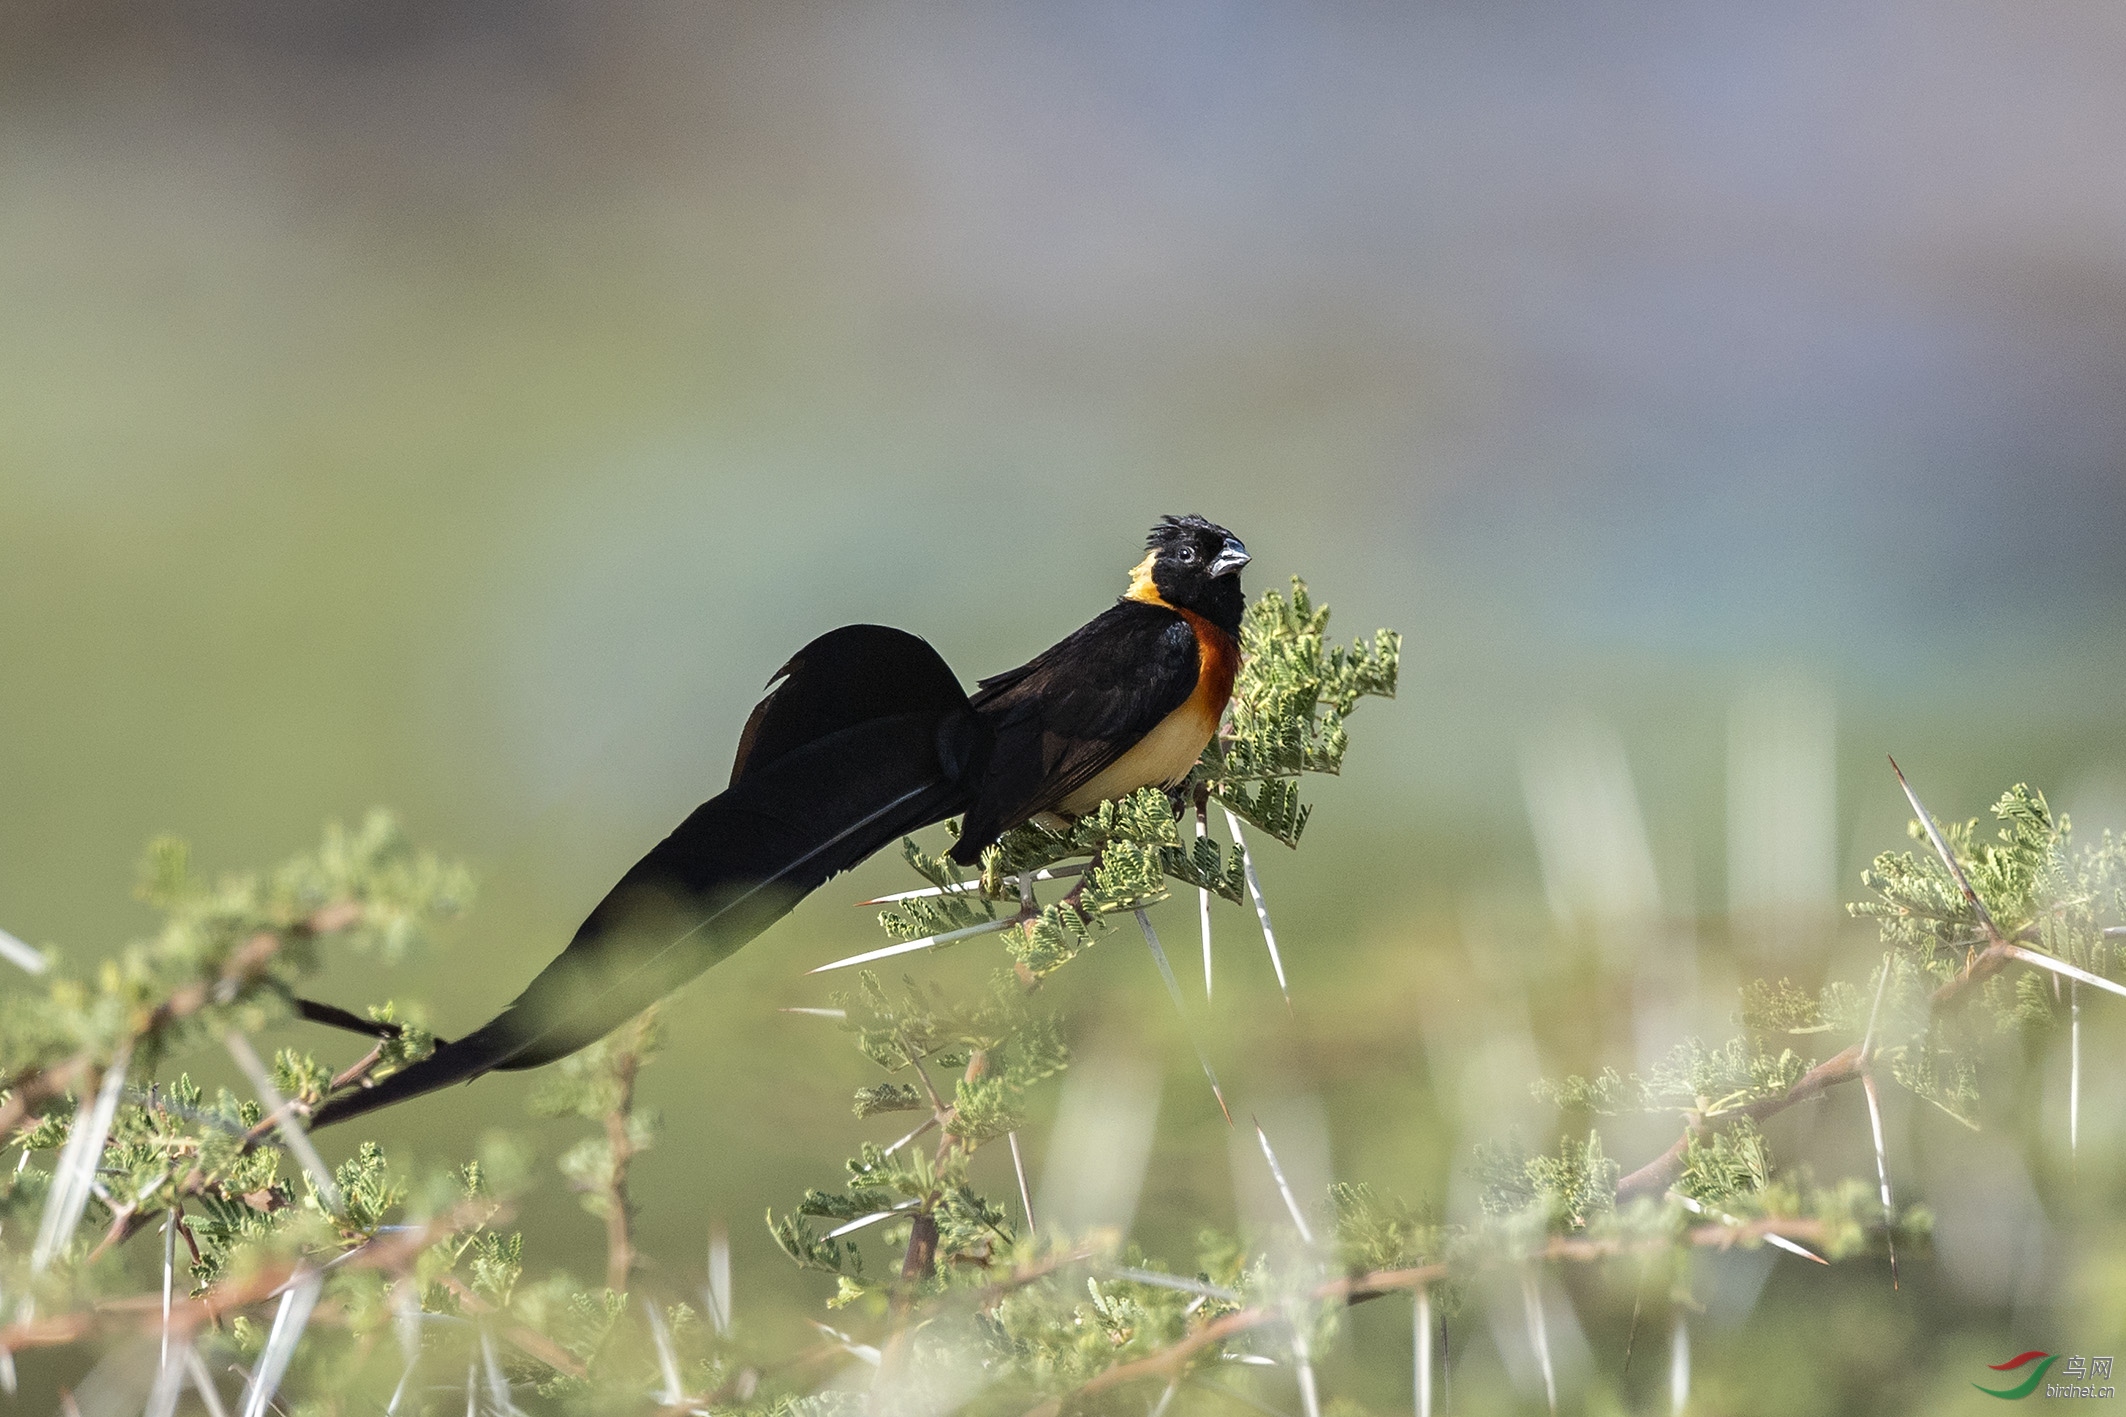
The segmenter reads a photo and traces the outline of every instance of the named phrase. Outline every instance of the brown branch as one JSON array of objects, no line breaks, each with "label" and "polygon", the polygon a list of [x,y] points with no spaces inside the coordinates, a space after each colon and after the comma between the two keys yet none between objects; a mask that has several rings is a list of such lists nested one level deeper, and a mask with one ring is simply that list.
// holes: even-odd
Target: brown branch
[{"label": "brown branch", "polygon": [[381,1061],[384,1049],[389,1039],[381,1040],[363,1057],[330,1080],[326,1090],[328,1096],[358,1082],[367,1087],[367,1075]]},{"label": "brown branch", "polygon": [[[1861,1044],[1856,1043],[1812,1068],[1785,1093],[1755,1100],[1740,1107],[1710,1116],[1691,1114],[1682,1136],[1659,1156],[1618,1181],[1615,1198],[1620,1205],[1641,1197],[1659,1198],[1681,1177],[1690,1143],[1740,1119],[1759,1121],[1819,1096],[1832,1087],[1859,1079],[1862,1071]],[[1935,989],[1928,1001],[1934,1011],[1954,1006],[2015,958],[2007,944],[1997,941],[1971,955],[1961,972]]]},{"label": "brown branch", "polygon": [[179,1236],[185,1241],[194,1266],[203,1266],[205,1262],[195,1237],[180,1206],[175,1209],[173,1222]]},{"label": "brown branch", "polygon": [[[364,908],[358,901],[341,901],[324,907],[283,930],[261,930],[232,951],[213,980],[195,980],[179,987],[131,1025],[129,1039],[135,1041],[152,1035],[176,1021],[193,1016],[211,1004],[230,1002],[245,987],[259,980],[290,937],[323,935],[347,928],[361,919]],[[40,1104],[66,1094],[99,1064],[95,1051],[85,1049],[50,1067],[34,1067],[8,1082],[9,1094],[0,1099],[0,1139],[10,1136]]]},{"label": "brown branch", "polygon": [[881,1389],[896,1382],[906,1363],[913,1329],[909,1321],[916,1302],[917,1288],[934,1268],[940,1236],[935,1215],[926,1209],[914,1212],[911,1217],[911,1231],[897,1285],[889,1303],[890,1334],[883,1347],[875,1385]]},{"label": "brown branch", "polygon": [[[159,1316],[160,1296],[135,1296],[92,1307],[19,1323],[0,1330],[0,1351],[10,1352],[74,1343],[118,1322]],[[217,1322],[223,1314],[254,1305],[274,1296],[294,1273],[294,1266],[278,1261],[238,1281],[216,1286],[205,1294],[172,1304],[171,1329],[185,1332],[202,1325]]]},{"label": "brown branch", "polygon": [[[626,1179],[635,1151],[628,1124],[640,1061],[639,1053],[632,1047],[618,1051],[613,1061],[613,1074],[617,1087],[616,1103],[604,1116],[604,1127],[612,1159],[610,1173],[604,1186],[605,1216],[607,1239],[607,1288],[617,1293],[626,1291],[636,1256],[631,1237],[631,1218]],[[637,1044],[641,1036],[638,1023]]]},{"label": "brown branch", "polygon": [[[1059,1417],[1064,1404],[1145,1377],[1167,1375],[1201,1351],[1239,1333],[1289,1318],[1283,1307],[1263,1306],[1235,1311],[1212,1320],[1173,1345],[1145,1357],[1104,1370],[1076,1388],[1028,1410],[1024,1417]],[[1441,1264],[1412,1269],[1380,1272],[1330,1281],[1315,1288],[1309,1297],[1316,1300],[1365,1297],[1428,1285],[1447,1276],[1447,1266]]]},{"label": "brown branch", "polygon": [[[1175,1344],[1145,1357],[1104,1370],[1078,1387],[1029,1409],[1024,1417],[1059,1417],[1065,1404],[1141,1378],[1168,1376],[1197,1354],[1237,1334],[1292,1318],[1285,1305],[1263,1305],[1231,1312],[1203,1325]],[[1344,1277],[1318,1285],[1306,1297],[1312,1301],[1361,1302],[1396,1292],[1422,1288],[1446,1279],[1450,1268],[1444,1263]],[[1711,1224],[1694,1227],[1683,1234],[1687,1244],[1721,1249],[1772,1234],[1821,1244],[1826,1232],[1822,1221],[1772,1217],[1740,1225]],[[1667,1247],[1667,1238],[1614,1239],[1556,1236],[1529,1259],[1565,1262],[1585,1262]]]},{"label": "brown branch", "polygon": [[[102,1302],[88,1307],[0,1328],[0,1353],[74,1343],[104,1329],[129,1323],[161,1322],[161,1295],[139,1294]],[[470,1224],[489,1222],[499,1217],[499,1208],[487,1201],[467,1201],[420,1226],[380,1235],[349,1251],[337,1260],[337,1268],[380,1269],[403,1274],[433,1242]],[[295,1263],[276,1259],[240,1279],[228,1281],[172,1305],[169,1317],[173,1331],[188,1332],[205,1324],[217,1323],[223,1315],[272,1299],[296,1272]],[[180,1225],[180,1231],[190,1247],[193,1237]]]},{"label": "brown branch", "polygon": [[945,1123],[951,1109],[943,1100],[923,1065],[923,1056],[909,1043],[901,1030],[896,1029],[895,1037],[922,1084],[931,1102],[934,1114],[941,1126]]}]

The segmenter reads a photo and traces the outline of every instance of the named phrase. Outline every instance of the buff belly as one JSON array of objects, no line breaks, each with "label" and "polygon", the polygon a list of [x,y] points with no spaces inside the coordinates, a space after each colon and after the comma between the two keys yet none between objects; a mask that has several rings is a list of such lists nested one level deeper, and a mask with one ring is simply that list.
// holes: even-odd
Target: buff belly
[{"label": "buff belly", "polygon": [[1058,805],[1057,812],[1076,817],[1109,799],[1125,796],[1145,786],[1167,786],[1181,780],[1193,768],[1218,725],[1218,713],[1205,711],[1209,705],[1200,702],[1205,696],[1199,695],[1170,715],[1108,767]]}]

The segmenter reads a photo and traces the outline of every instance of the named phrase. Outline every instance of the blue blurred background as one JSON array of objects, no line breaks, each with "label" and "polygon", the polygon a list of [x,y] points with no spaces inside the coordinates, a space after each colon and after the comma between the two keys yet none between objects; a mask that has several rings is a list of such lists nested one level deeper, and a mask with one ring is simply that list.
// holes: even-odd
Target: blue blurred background
[{"label": "blue blurred background", "polygon": [[[419,996],[445,1035],[479,1021],[548,958],[615,875],[722,781],[742,715],[790,648],[837,622],[878,619],[926,634],[969,679],[1017,663],[1104,605],[1157,514],[1202,511],[1248,539],[1255,590],[1303,573],[1346,632],[1405,631],[1404,695],[1360,714],[1348,777],[1323,788],[1308,851],[1264,859],[1302,1007],[1287,1020],[1239,911],[1220,917],[1236,994],[1221,1017],[1240,1088],[1321,1096],[1336,1173],[1448,1199],[1470,1143],[1514,1117],[1548,1140],[1524,1076],[1644,1057],[1691,1027],[1722,1038],[1735,977],[1866,969],[1869,939],[1831,914],[1907,817],[1882,756],[1895,751],[1940,816],[1963,817],[2027,778],[2088,824],[2126,826],[2126,16],[2106,3],[765,6],[412,3],[126,5],[20,0],[0,33],[0,925],[91,960],[146,925],[127,897],[140,844],[176,830],[212,868],[267,863],[376,802],[482,875],[483,902],[445,950],[390,980],[332,975],[335,997]],[[675,1049],[650,1075],[671,1133],[641,1167],[648,1244],[684,1271],[712,1216],[734,1218],[744,1306],[770,1326],[818,1300],[751,1219],[834,1177],[862,1064],[772,1009],[823,1000],[799,970],[878,938],[847,900],[903,878],[877,862],[669,1009]],[[2011,1161],[2004,1191],[1943,1197],[1942,1259],[1894,1301],[1877,1279],[1777,1280],[1737,1311],[1735,1351],[1703,1358],[1738,1410],[1885,1411],[1957,1401],[1970,1359],[2072,1341],[2050,1323],[2105,1199],[2062,1212],[2035,1160]],[[1098,1018],[1141,1017],[1171,1086],[1142,1227],[1180,1262],[1201,1209],[1231,1213],[1223,1142],[1142,958],[1110,950],[1063,989]],[[521,1126],[523,1083],[498,1078],[389,1119],[387,1138],[442,1158],[483,1125]],[[599,1232],[554,1183],[533,1207],[535,1261],[595,1272]],[[1844,1342],[1843,1377],[1794,1397],[1747,1366]],[[1870,1164],[1844,1112],[1822,1140],[1774,1137],[1829,1176]],[[1338,1377],[1361,1400],[1393,1408],[1406,1350]],[[1959,1170],[1923,1118],[1899,1120],[1921,1175]],[[1510,1400],[1514,1360],[1477,1339],[1467,1362]]]}]

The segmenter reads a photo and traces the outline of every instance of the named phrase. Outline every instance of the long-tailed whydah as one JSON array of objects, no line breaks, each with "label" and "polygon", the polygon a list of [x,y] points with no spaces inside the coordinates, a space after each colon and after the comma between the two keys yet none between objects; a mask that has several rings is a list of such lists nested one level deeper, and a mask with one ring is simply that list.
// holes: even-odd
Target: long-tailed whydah
[{"label": "long-tailed whydah", "polygon": [[[584,1047],[753,939],[815,888],[908,833],[954,816],[962,819],[952,858],[969,866],[1006,830],[1038,817],[1071,817],[1143,787],[1181,782],[1216,730],[1238,671],[1246,547],[1226,529],[1194,516],[1164,519],[1153,528],[1123,596],[1087,624],[1021,667],[982,681],[972,696],[929,644],[906,632],[874,625],[849,625],[812,640],[780,670],[741,734],[729,784],[641,859],[591,912],[569,945],[490,1023],[369,1087],[326,1101],[311,1120],[320,1127],[496,1070],[535,1068]],[[351,1019],[344,1011],[310,1004],[311,1017]]]}]

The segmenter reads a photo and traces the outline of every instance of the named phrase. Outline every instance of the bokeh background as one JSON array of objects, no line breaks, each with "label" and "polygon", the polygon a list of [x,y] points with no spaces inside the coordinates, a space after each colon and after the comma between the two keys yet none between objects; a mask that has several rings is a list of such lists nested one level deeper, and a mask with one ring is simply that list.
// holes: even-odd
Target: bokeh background
[{"label": "bokeh background", "polygon": [[[1301,853],[1263,853],[1298,1006],[1286,1014],[1245,914],[1223,909],[1213,1051],[1243,1106],[1321,1119],[1334,1174],[1466,1208],[1469,1146],[1512,1130],[1547,1145],[1560,1123],[1526,1089],[1535,1075],[1649,1058],[1688,1031],[1724,1039],[1737,978],[1863,973],[1872,937],[1834,914],[1907,817],[1882,756],[1894,751],[1940,816],[1969,816],[2024,778],[2093,827],[2126,820],[2126,16],[2109,3],[750,5],[15,1],[0,31],[0,925],[89,961],[146,927],[128,890],[145,839],[175,830],[215,869],[268,863],[377,803],[482,876],[477,913],[398,977],[336,971],[332,997],[420,999],[449,1035],[514,993],[625,866],[721,782],[742,715],[788,650],[831,624],[875,619],[923,632],[968,679],[1018,662],[1104,605],[1156,514],[1200,510],[1248,539],[1256,590],[1304,573],[1347,633],[1402,629],[1405,692],[1365,710]],[[2000,1126],[1977,1138],[1892,1101],[1892,1161],[1942,1233],[1893,1294],[1880,1266],[1707,1259],[1697,1361],[1703,1411],[1956,1411],[1985,1364],[2030,1347],[2096,1354],[2126,1346],[2117,1292],[2121,1016],[2092,1010],[2081,1176],[2066,1170],[2059,1050],[2027,1060]],[[697,1283],[708,1225],[732,1223],[741,1322],[793,1337],[822,1288],[781,1261],[758,1222],[891,1123],[847,1115],[866,1065],[823,1025],[775,1009],[825,1002],[802,969],[879,940],[854,899],[904,878],[877,861],[678,998],[649,1088],[669,1129],[638,1170],[645,1242],[674,1289]],[[1166,1075],[1138,1235],[1173,1262],[1238,1204],[1221,1124],[1143,953],[1122,934],[1057,981],[1086,1048]],[[1630,1287],[1576,1293],[1567,1389],[1602,1410],[1652,1403],[1666,1358],[1616,1373]],[[440,1164],[486,1127],[525,1127],[523,1079],[495,1078],[388,1116],[376,1130],[407,1157]],[[1475,1315],[1454,1333],[1462,1411],[1541,1403],[1515,1322]],[[1383,1412],[1408,1403],[1407,1312],[1377,1305],[1325,1374],[1331,1392]],[[1871,1169],[1857,1097],[1781,1120],[1773,1144],[1827,1176]],[[551,1174],[525,1208],[533,1266],[597,1272],[602,1235]],[[1611,1134],[1628,1167],[1666,1142],[1654,1122]],[[973,948],[924,969],[978,978],[995,960]],[[1192,954],[1186,904],[1165,909],[1177,954]]]}]

